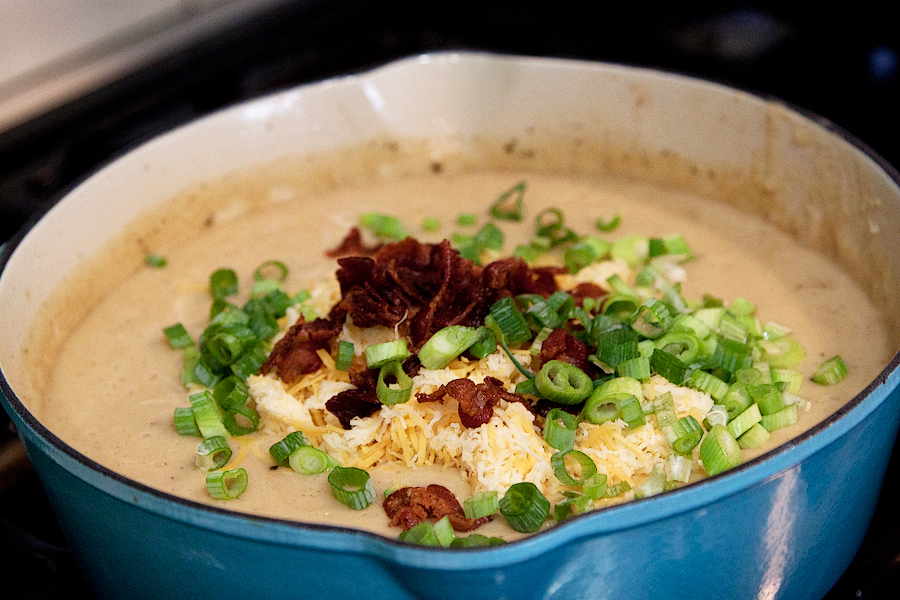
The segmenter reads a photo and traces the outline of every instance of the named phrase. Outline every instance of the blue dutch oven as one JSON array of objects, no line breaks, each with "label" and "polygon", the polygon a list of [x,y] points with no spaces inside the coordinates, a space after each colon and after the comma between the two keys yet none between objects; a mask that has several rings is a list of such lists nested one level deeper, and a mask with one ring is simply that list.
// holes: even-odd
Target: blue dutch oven
[{"label": "blue dutch oven", "polygon": [[[33,416],[20,353],[29,325],[42,316],[40,304],[77,264],[143,211],[198,182],[281,157],[349,146],[387,135],[432,139],[451,146],[472,135],[501,139],[529,135],[560,139],[578,122],[578,136],[601,140],[644,157],[677,151],[686,162],[748,172],[759,171],[762,156],[766,177],[777,176],[783,194],[761,209],[805,240],[805,213],[796,206],[814,197],[821,214],[842,220],[834,239],[809,236],[868,285],[890,314],[899,314],[891,299],[900,273],[900,192],[897,173],[862,145],[830,125],[766,99],[702,81],[645,70],[579,62],[471,54],[414,57],[368,73],[308,86],[234,107],[153,140],[94,174],[3,249],[0,259],[0,367],[4,409],[10,414],[72,547],[100,597],[108,598],[364,598],[731,598],[821,598],[835,583],[857,551],[871,518],[898,427],[897,356],[861,394],[811,430],[736,469],[665,494],[578,516],[546,531],[501,547],[447,551],[409,546],[366,532],[257,517],[188,501],[146,487],[102,467],[62,442]],[[825,174],[840,184],[823,195],[819,179]],[[886,235],[871,237],[873,219]],[[863,200],[878,197],[874,214]]]}]

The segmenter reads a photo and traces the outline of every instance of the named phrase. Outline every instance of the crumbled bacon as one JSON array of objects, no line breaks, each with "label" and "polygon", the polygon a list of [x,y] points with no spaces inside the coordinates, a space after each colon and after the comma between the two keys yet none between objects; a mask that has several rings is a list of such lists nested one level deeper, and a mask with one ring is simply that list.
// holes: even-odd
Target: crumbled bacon
[{"label": "crumbled bacon", "polygon": [[289,385],[305,374],[311,373],[321,368],[322,362],[317,353],[318,349],[326,349],[331,339],[338,335],[343,326],[345,315],[343,310],[333,309],[326,319],[321,318],[308,322],[301,316],[297,323],[290,328],[283,338],[276,343],[272,351],[259,371],[266,375],[274,370],[282,381]]},{"label": "crumbled bacon", "polygon": [[502,382],[492,377],[485,377],[484,382],[478,385],[466,378],[456,379],[442,386],[432,394],[418,393],[417,398],[418,402],[441,401],[448,395],[454,398],[458,403],[458,412],[462,425],[467,428],[476,428],[489,421],[493,415],[493,408],[501,398],[510,402],[520,402],[531,409],[531,405],[521,395],[509,392],[503,388]]},{"label": "crumbled bacon", "polygon": [[440,519],[447,515],[454,530],[465,532],[471,531],[492,520],[492,516],[483,517],[478,519],[470,519],[465,517],[464,510],[455,496],[450,490],[442,486],[433,484],[426,487],[406,487],[398,489],[386,497],[383,503],[383,507],[390,521],[390,526],[400,526],[407,531],[416,525],[429,519]]},{"label": "crumbled bacon", "polygon": [[330,258],[335,258],[347,256],[371,256],[377,253],[384,244],[379,243],[372,246],[365,246],[362,241],[361,231],[354,226],[348,233],[338,246],[325,252],[326,256]]},{"label": "crumbled bacon", "polygon": [[379,409],[381,405],[378,400],[374,389],[370,390],[356,389],[350,389],[341,392],[329,399],[325,405],[327,410],[336,416],[345,430],[350,430],[352,419],[356,417],[364,418],[370,416]]},{"label": "crumbled bacon", "polygon": [[573,365],[590,375],[595,372],[594,366],[587,359],[589,352],[587,345],[573,337],[565,328],[559,328],[554,330],[546,340],[542,343],[540,355],[542,365],[551,360],[559,360]]},{"label": "crumbled bacon", "polygon": [[408,333],[413,349],[417,349],[438,330],[450,325],[479,326],[492,304],[504,296],[535,292],[547,296],[558,289],[553,275],[560,270],[553,268],[530,269],[522,260],[513,258],[501,259],[482,268],[463,258],[445,240],[438,244],[422,244],[410,237],[400,242],[384,246],[373,258],[353,257],[339,259],[337,276],[342,294],[341,308],[348,312],[355,325],[362,327],[376,326],[401,327],[401,335]]}]

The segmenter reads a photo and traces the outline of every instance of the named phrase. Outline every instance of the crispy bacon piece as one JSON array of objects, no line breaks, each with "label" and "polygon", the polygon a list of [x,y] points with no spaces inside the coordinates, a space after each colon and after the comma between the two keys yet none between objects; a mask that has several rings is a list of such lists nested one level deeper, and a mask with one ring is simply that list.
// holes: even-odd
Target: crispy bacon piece
[{"label": "crispy bacon piece", "polygon": [[283,338],[276,343],[268,358],[260,369],[260,373],[267,374],[275,370],[282,381],[289,385],[293,383],[303,375],[316,371],[323,365],[316,351],[327,348],[330,340],[339,334],[343,326],[345,315],[344,311],[333,308],[328,318],[321,318],[308,322],[301,316],[297,323],[289,329]]},{"label": "crispy bacon piece", "polygon": [[338,246],[325,252],[325,255],[330,258],[335,258],[347,256],[371,256],[377,253],[383,245],[379,243],[372,246],[365,246],[362,241],[361,231],[356,227],[353,227]]},{"label": "crispy bacon piece", "polygon": [[477,384],[466,378],[456,379],[442,386],[432,394],[418,393],[417,398],[418,402],[441,401],[448,395],[456,399],[459,405],[458,412],[461,422],[465,428],[476,428],[489,421],[493,415],[493,408],[501,398],[510,402],[520,402],[531,410],[531,404],[522,396],[508,391],[503,388],[502,382],[492,377],[486,377],[483,383]]},{"label": "crispy bacon piece", "polygon": [[354,417],[364,418],[370,416],[381,407],[374,388],[370,389],[351,389],[340,392],[328,400],[325,405],[327,410],[336,416],[345,430],[352,428],[350,423]]},{"label": "crispy bacon piece", "polygon": [[572,336],[565,328],[559,328],[554,330],[546,340],[542,343],[540,355],[542,365],[551,360],[564,361],[577,367],[590,375],[595,370],[587,358],[589,353],[586,345]]},{"label": "crispy bacon piece", "polygon": [[606,295],[602,288],[593,283],[585,282],[584,283],[580,283],[570,290],[568,292],[573,298],[577,306],[582,306],[585,298],[590,298],[597,299]]},{"label": "crispy bacon piece", "polygon": [[378,325],[401,328],[401,334],[408,335],[413,349],[417,349],[438,330],[450,325],[476,326],[481,324],[491,305],[504,296],[526,293],[536,293],[548,296],[557,289],[554,274],[561,271],[555,268],[530,269],[521,259],[508,258],[497,261],[482,268],[461,257],[446,239],[437,245],[419,243],[410,237],[400,242],[384,246],[374,257],[348,257],[339,259],[337,276],[342,294],[341,308],[346,310],[356,325],[363,327]]},{"label": "crispy bacon piece", "polygon": [[454,530],[465,532],[471,531],[492,520],[493,515],[476,519],[466,518],[462,507],[453,493],[443,486],[433,484],[426,487],[406,487],[398,489],[385,498],[383,507],[390,521],[390,526],[402,526],[406,532],[416,525],[429,519],[440,519],[447,515]]}]

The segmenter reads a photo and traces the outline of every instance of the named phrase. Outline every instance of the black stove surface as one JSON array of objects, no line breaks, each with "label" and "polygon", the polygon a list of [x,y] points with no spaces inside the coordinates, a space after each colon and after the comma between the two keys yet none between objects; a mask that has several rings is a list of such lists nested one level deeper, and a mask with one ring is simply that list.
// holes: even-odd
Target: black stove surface
[{"label": "black stove surface", "polygon": [[[597,60],[652,67],[704,77],[776,97],[813,111],[852,132],[894,165],[900,165],[898,41],[891,19],[871,2],[831,8],[772,2],[741,3],[705,2],[667,3],[638,0],[620,4],[519,1],[314,0],[283,6],[240,26],[0,135],[0,242],[10,238],[29,217],[98,166],[153,136],[235,102],[310,81],[358,71],[402,57],[430,51],[471,50]],[[7,416],[0,411],[0,573],[4,573],[3,591],[13,578],[27,582],[20,598],[92,597],[79,571],[34,474],[15,460],[17,449]],[[900,501],[900,451],[894,452],[873,523],[857,557],[826,599],[895,598],[900,580],[900,518],[894,508]]]}]

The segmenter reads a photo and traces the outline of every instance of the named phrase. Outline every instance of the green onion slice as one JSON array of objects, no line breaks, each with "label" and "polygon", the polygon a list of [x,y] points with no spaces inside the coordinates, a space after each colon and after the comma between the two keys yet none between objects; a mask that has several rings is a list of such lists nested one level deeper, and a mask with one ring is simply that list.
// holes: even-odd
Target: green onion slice
[{"label": "green onion slice", "polygon": [[522,221],[523,205],[523,198],[526,186],[526,181],[521,181],[498,197],[491,206],[489,212],[492,217],[503,220],[518,221]]},{"label": "green onion slice", "polygon": [[473,213],[462,213],[457,216],[457,220],[456,222],[458,226],[474,226],[477,222],[477,216]]},{"label": "green onion slice", "polygon": [[223,500],[236,499],[244,492],[247,486],[248,479],[246,471],[242,468],[225,471],[211,471],[207,473],[206,480],[207,489],[210,495],[215,499]]},{"label": "green onion slice", "polygon": [[197,427],[193,411],[191,407],[177,407],[174,411],[174,424],[177,434],[184,436],[189,436],[202,437],[200,431]]},{"label": "green onion slice", "polygon": [[164,268],[167,264],[167,259],[160,255],[154,254],[147,254],[145,257],[145,264],[151,267],[156,268]]},{"label": "green onion slice", "polygon": [[658,495],[664,491],[664,486],[666,482],[665,472],[658,465],[654,465],[648,480],[634,488],[634,494],[637,499]]},{"label": "green onion slice", "polygon": [[288,274],[288,268],[283,262],[275,260],[271,260],[263,263],[255,270],[253,276],[255,281],[263,281],[272,280],[280,282],[284,282]]},{"label": "green onion slice", "polygon": [[470,534],[469,536],[463,537],[456,537],[449,546],[454,549],[461,548],[483,547],[506,544],[507,542],[501,538],[497,537],[491,537],[489,538],[481,534]]},{"label": "green onion slice", "polygon": [[195,462],[197,467],[205,471],[217,470],[225,466],[232,456],[232,452],[225,438],[220,436],[215,436],[206,439],[198,444]]},{"label": "green onion slice", "polygon": [[525,318],[516,305],[513,297],[505,297],[492,305],[490,309],[490,313],[496,321],[498,327],[505,337],[507,344],[514,346],[531,338],[531,332]]},{"label": "green onion slice", "polygon": [[785,335],[773,340],[760,340],[759,345],[763,352],[762,359],[767,362],[774,368],[792,368],[798,365],[805,355],[805,352],[798,342],[790,335]]},{"label": "green onion slice", "polygon": [[601,473],[597,473],[585,479],[582,484],[582,489],[585,495],[593,500],[597,500],[607,496],[607,489],[608,479],[606,474]]},{"label": "green onion slice", "polygon": [[440,229],[440,221],[436,218],[432,217],[428,217],[423,220],[422,229],[431,233]]},{"label": "green onion slice", "polygon": [[353,467],[338,467],[333,468],[328,478],[332,493],[335,499],[354,510],[361,510],[369,506],[375,499],[375,493],[374,486],[369,475],[366,471]]},{"label": "green onion slice", "polygon": [[359,218],[362,225],[370,230],[378,237],[399,241],[405,238],[409,235],[399,220],[395,217],[374,212],[361,215]]},{"label": "green onion slice", "polygon": [[843,359],[839,356],[835,356],[820,364],[812,377],[813,382],[823,385],[833,385],[844,379],[847,375],[849,370]]},{"label": "green onion slice", "polygon": [[480,360],[494,353],[497,348],[497,341],[496,336],[492,330],[482,325],[475,330],[476,337],[476,341],[468,348],[468,352],[475,358]]},{"label": "green onion slice", "polygon": [[684,383],[686,374],[689,366],[680,360],[674,355],[663,350],[655,349],[650,359],[650,364],[652,369],[670,382],[676,385],[681,385]]},{"label": "green onion slice", "polygon": [[176,323],[163,329],[164,334],[171,347],[174,349],[180,349],[193,346],[194,342],[181,323]]},{"label": "green onion slice", "polygon": [[762,416],[758,404],[752,404],[750,407],[728,423],[726,427],[732,436],[738,439],[751,428],[762,420]]},{"label": "green onion slice", "polygon": [[267,355],[260,345],[254,345],[247,350],[233,363],[228,367],[236,377],[246,380],[251,375],[258,373],[263,364],[267,360]]},{"label": "green onion slice", "polygon": [[582,412],[583,419],[594,424],[601,424],[607,421],[618,419],[624,420],[630,429],[642,425],[646,422],[640,403],[634,395],[628,393],[602,394],[597,394],[596,390],[586,402]]},{"label": "green onion slice", "polygon": [[446,367],[456,358],[476,342],[483,335],[471,327],[455,325],[442,328],[428,339],[419,351],[418,356],[422,366],[428,369],[442,369]]},{"label": "green onion slice", "polygon": [[466,518],[473,519],[477,519],[495,514],[499,509],[499,498],[496,491],[486,491],[475,494],[463,502],[463,508]]},{"label": "green onion slice", "polygon": [[599,231],[607,233],[611,232],[617,229],[621,222],[621,217],[618,213],[612,217],[606,220],[602,219],[597,220],[596,227]]},{"label": "green onion slice", "polygon": [[538,531],[550,513],[550,503],[532,482],[524,482],[515,484],[509,488],[499,503],[500,512],[514,530],[524,533],[532,533]]},{"label": "green onion slice", "polygon": [[268,450],[278,466],[288,466],[290,456],[297,448],[310,445],[309,441],[303,433],[299,431],[295,431],[290,433],[280,441],[272,445]]},{"label": "green onion slice", "polygon": [[[382,366],[378,378],[376,388],[376,395],[379,401],[385,405],[393,405],[405,403],[410,398],[412,387],[412,379],[403,370],[402,364],[399,360],[393,362],[389,362]],[[397,382],[391,385],[385,380],[388,378],[394,378]]]},{"label": "green onion slice", "polygon": [[311,446],[306,445],[302,445],[293,450],[288,459],[289,466],[296,472],[305,475],[313,475],[322,473],[341,465],[324,452]]},{"label": "green onion slice", "polygon": [[703,439],[700,449],[700,455],[704,468],[710,477],[741,464],[742,460],[741,448],[726,427],[715,424]]},{"label": "green onion slice", "polygon": [[700,441],[703,435],[703,430],[697,420],[692,416],[689,415],[676,421],[672,426],[673,434],[676,439],[673,443],[673,447],[678,454],[684,455],[690,453],[693,449]]},{"label": "green onion slice", "polygon": [[752,449],[759,448],[768,441],[771,435],[769,431],[760,424],[755,424],[738,439],[739,446],[743,449]]},{"label": "green onion slice", "polygon": [[554,408],[547,413],[543,432],[545,441],[552,447],[562,451],[568,451],[573,449],[577,431],[578,421],[577,417],[559,408]]},{"label": "green onion slice", "polygon": [[578,404],[588,397],[593,391],[593,385],[589,376],[573,365],[560,360],[551,360],[544,364],[535,378],[535,386],[542,397],[558,403],[570,405]]},{"label": "green onion slice", "polygon": [[399,361],[401,362],[411,355],[407,347],[407,343],[405,339],[398,339],[393,341],[368,346],[365,350],[365,355],[367,366],[369,369],[381,367],[390,362]]},{"label": "green onion slice", "polygon": [[[551,465],[557,478],[562,484],[571,486],[581,485],[590,477],[597,474],[597,468],[595,463],[588,455],[576,450],[569,450],[564,452],[558,452],[552,455],[551,460]],[[570,471],[566,463],[567,459],[571,459],[577,464],[575,465],[580,471],[580,476],[576,478]]]},{"label": "green onion slice", "polygon": [[633,328],[645,337],[655,339],[661,336],[671,325],[673,318],[671,311],[666,303],[654,298],[647,298],[639,308],[637,313],[632,320],[631,324]]},{"label": "green onion slice", "polygon": [[399,534],[398,541],[422,546],[435,547],[440,547],[441,545],[433,525],[429,521],[424,521],[417,524],[408,530]]},{"label": "green onion slice", "polygon": [[338,346],[338,353],[335,365],[337,370],[348,371],[355,354],[354,343],[343,340],[340,340]]},{"label": "green onion slice", "polygon": [[189,398],[198,429],[204,438],[216,437],[217,436],[225,437],[227,432],[223,423],[221,413],[210,391],[206,390],[192,395]]},{"label": "green onion slice", "polygon": [[228,296],[237,293],[238,289],[238,281],[236,273],[231,269],[219,269],[212,273],[210,277],[210,293],[214,299],[223,299]]},{"label": "green onion slice", "polygon": [[213,396],[220,408],[224,410],[228,410],[234,407],[241,407],[245,405],[249,397],[249,390],[244,380],[238,378],[234,376],[230,376],[223,379],[216,384],[213,390]]},{"label": "green onion slice", "polygon": [[230,434],[234,436],[238,436],[250,434],[257,430],[259,423],[259,415],[254,409],[246,405],[234,406],[225,411],[223,417],[223,423]]}]

